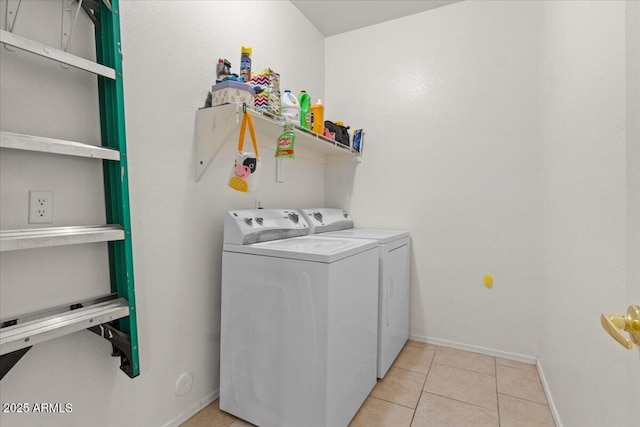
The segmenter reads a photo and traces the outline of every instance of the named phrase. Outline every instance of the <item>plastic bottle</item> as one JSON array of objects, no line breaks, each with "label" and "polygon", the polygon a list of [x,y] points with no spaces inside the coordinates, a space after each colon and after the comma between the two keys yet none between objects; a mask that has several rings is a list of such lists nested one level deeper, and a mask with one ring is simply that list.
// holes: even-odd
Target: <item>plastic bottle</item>
[{"label": "plastic bottle", "polygon": [[312,130],[320,135],[324,135],[324,107],[321,99],[318,99],[316,104],[312,105],[311,108],[313,125]]},{"label": "plastic bottle", "polygon": [[293,131],[293,125],[290,123],[285,123],[283,132],[277,140],[277,146],[275,156],[277,158],[293,158],[295,157],[294,153],[295,135]]},{"label": "plastic bottle", "polygon": [[249,82],[251,77],[251,62],[252,48],[243,46],[241,48],[240,72],[240,76],[244,76],[244,82]]},{"label": "plastic bottle", "polygon": [[300,94],[298,98],[300,107],[300,126],[307,129],[311,129],[312,125],[311,121],[312,121],[311,117],[310,102],[310,96],[303,90]]},{"label": "plastic bottle", "polygon": [[299,122],[300,111],[300,107],[297,98],[292,94],[290,90],[286,90],[281,99],[282,111],[282,115],[285,120],[295,123]]}]

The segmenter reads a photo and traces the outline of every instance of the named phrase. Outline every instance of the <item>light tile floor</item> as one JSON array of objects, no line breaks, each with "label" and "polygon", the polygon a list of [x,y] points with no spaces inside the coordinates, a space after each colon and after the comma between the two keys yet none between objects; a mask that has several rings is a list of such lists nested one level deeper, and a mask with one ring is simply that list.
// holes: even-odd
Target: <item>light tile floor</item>
[{"label": "light tile floor", "polygon": [[[553,419],[535,366],[527,364],[465,351],[409,340],[384,378],[378,382],[348,427],[555,427]],[[182,427],[244,427],[252,425],[220,410],[217,399],[182,425]]]}]

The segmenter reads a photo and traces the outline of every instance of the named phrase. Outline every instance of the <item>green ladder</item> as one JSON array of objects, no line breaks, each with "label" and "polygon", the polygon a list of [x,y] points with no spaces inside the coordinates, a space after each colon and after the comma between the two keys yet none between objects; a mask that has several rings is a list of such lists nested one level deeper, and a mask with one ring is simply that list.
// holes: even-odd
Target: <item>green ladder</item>
[{"label": "green ladder", "polygon": [[111,294],[9,319],[3,319],[0,328],[0,380],[5,376],[33,345],[85,329],[105,338],[112,344],[112,356],[121,357],[120,369],[133,379],[140,374],[129,202],[121,43],[118,0],[82,1],[81,6],[94,24],[97,63],[75,56],[14,34],[10,31],[0,30],[0,43],[45,57],[96,74],[98,79],[102,147],[71,141],[0,131],[0,148],[13,149],[103,159],[104,187],[107,225],[72,227],[58,227],[0,231],[0,252],[53,246],[100,242],[108,243]]}]

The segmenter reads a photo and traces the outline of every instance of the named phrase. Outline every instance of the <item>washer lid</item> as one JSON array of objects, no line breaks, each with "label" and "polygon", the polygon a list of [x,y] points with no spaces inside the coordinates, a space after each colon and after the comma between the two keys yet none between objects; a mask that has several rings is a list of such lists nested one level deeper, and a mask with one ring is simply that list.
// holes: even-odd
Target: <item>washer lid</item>
[{"label": "washer lid", "polygon": [[300,260],[327,263],[331,263],[360,253],[368,250],[377,248],[378,243],[374,240],[328,237],[323,237],[315,236],[305,236],[246,245],[224,244],[224,251]]},{"label": "washer lid", "polygon": [[374,239],[382,244],[389,243],[402,238],[409,237],[409,231],[376,229],[372,229],[354,228],[356,229],[351,229],[320,234],[321,236],[334,237],[356,238],[365,239]]}]

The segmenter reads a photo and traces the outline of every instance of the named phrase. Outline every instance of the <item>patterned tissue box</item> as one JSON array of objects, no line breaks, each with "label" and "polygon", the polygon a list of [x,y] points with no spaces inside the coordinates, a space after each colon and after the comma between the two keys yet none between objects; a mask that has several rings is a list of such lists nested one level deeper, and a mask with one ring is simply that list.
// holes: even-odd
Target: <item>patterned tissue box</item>
[{"label": "patterned tissue box", "polygon": [[212,106],[215,106],[230,103],[242,104],[245,103],[250,106],[254,105],[255,92],[249,85],[242,83],[231,81],[225,81],[212,86]]},{"label": "patterned tissue box", "polygon": [[268,68],[258,72],[252,72],[250,83],[254,87],[262,89],[262,91],[256,94],[254,104],[255,108],[269,113],[278,116],[280,115],[281,102],[280,93],[280,75],[271,69]]}]

